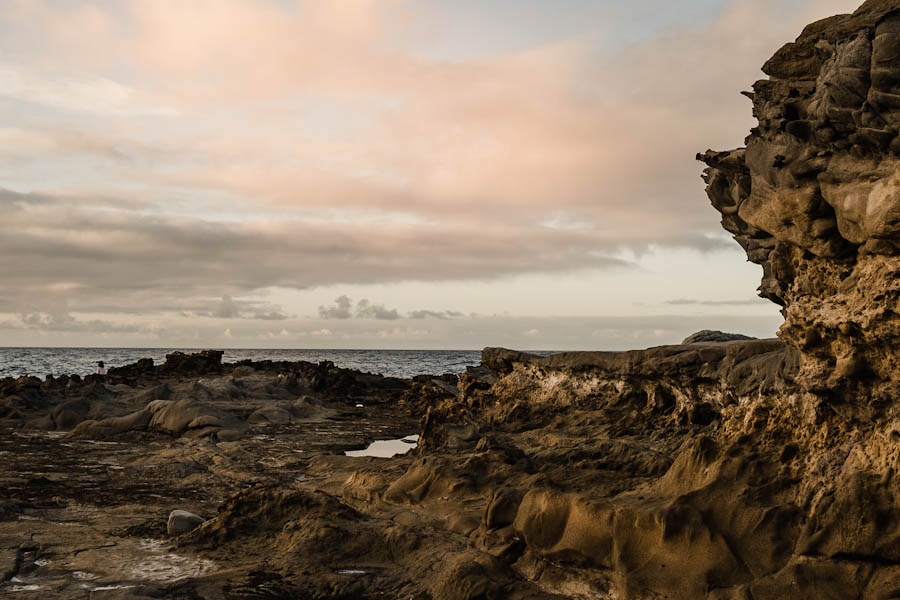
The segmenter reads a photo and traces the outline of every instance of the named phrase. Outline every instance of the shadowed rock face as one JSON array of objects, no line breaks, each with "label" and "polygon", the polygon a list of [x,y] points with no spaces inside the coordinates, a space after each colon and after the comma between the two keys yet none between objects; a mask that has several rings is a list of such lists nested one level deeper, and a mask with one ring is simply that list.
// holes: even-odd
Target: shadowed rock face
[{"label": "shadowed rock face", "polygon": [[709,165],[704,174],[713,206],[722,213],[722,224],[746,250],[749,260],[764,267],[760,295],[781,305],[786,319],[779,336],[802,351],[804,360],[800,379],[809,390],[821,393],[855,386],[868,377],[878,382],[867,390],[872,399],[890,400],[898,395],[897,343],[900,338],[900,125],[900,0],[869,0],[852,15],[841,15],[810,24],[796,41],[783,46],[762,68],[770,78],[756,82],[750,96],[759,125],[751,131],[744,148],[723,152],[708,151],[698,157]]}]

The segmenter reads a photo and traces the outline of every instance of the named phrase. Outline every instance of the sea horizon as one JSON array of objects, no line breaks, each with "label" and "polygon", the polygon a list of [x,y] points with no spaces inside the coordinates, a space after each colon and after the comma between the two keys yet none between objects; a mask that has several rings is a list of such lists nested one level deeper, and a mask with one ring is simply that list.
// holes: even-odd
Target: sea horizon
[{"label": "sea horizon", "polygon": [[[464,372],[468,366],[477,366],[481,361],[481,350],[376,349],[328,349],[244,348],[126,347],[0,347],[0,377],[36,376],[41,378],[77,374],[82,376],[97,372],[98,362],[103,361],[105,370],[134,363],[141,359],[151,358],[157,365],[165,363],[166,355],[176,352],[193,353],[205,350],[219,350],[223,352],[223,363],[235,363],[246,360],[258,362],[264,361],[311,362],[331,361],[338,367],[402,378],[408,378],[418,375],[438,375]],[[529,351],[542,354],[549,351]]]}]

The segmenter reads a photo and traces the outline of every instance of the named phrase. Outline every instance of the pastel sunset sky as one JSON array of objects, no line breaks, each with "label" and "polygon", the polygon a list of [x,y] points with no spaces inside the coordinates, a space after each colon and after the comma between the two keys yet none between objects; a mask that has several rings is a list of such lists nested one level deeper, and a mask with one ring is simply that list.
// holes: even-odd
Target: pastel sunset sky
[{"label": "pastel sunset sky", "polygon": [[675,343],[693,331],[709,327],[769,338],[782,322],[777,307],[754,296],[761,272],[720,227],[705,195],[697,151],[738,147],[753,124],[749,101],[738,93],[763,76],[758,67],[782,44],[796,37],[806,22],[855,9],[860,0],[260,0],[4,0],[0,6],[0,345],[312,348],[479,348],[488,345],[538,349],[621,349]]}]

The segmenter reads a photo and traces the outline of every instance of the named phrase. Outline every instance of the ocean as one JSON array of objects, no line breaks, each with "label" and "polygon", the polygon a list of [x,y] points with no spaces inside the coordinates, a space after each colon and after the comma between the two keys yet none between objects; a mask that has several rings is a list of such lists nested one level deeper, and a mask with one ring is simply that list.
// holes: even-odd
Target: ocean
[{"label": "ocean", "polygon": [[[422,374],[434,375],[465,372],[467,366],[477,366],[480,362],[481,351],[424,350],[285,350],[225,349],[223,362],[235,362],[246,359],[257,361],[272,360],[319,362],[325,360],[333,361],[336,366],[390,376],[406,378]],[[0,377],[36,376],[43,379],[48,373],[57,376],[68,374],[87,375],[96,371],[96,362],[103,360],[107,368],[133,363],[142,358],[152,358],[156,364],[163,364],[166,355],[175,351],[191,353],[200,349],[165,348],[0,348]]]}]

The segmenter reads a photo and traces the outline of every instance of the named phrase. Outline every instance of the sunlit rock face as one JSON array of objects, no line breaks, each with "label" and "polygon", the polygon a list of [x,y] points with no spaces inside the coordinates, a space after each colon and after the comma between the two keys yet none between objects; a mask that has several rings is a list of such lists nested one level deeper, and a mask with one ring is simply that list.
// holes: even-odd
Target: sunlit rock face
[{"label": "sunlit rock face", "polygon": [[752,85],[753,114],[760,121],[745,141],[747,147],[725,152],[708,151],[698,157],[708,165],[704,175],[713,206],[722,213],[722,224],[746,250],[749,260],[764,267],[760,295],[782,305],[786,320],[778,335],[801,350],[804,358],[799,380],[810,392],[835,394],[864,383],[873,399],[889,400],[898,397],[898,342],[900,338],[900,86],[900,0],[870,0],[851,15],[839,15],[809,25],[795,42],[784,45],[762,68],[769,77]]}]

